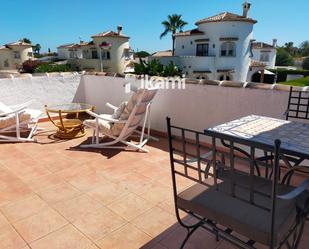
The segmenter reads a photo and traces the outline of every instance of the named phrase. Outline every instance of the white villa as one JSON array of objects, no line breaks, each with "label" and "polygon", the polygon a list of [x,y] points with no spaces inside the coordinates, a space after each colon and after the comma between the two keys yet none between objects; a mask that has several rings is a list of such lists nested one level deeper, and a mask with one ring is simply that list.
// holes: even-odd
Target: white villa
[{"label": "white villa", "polygon": [[26,43],[22,41],[16,41],[18,42],[9,43],[2,46],[0,46],[0,70],[14,70],[20,68],[23,62],[25,61],[33,58],[33,52],[32,45],[28,43]]},{"label": "white villa", "polygon": [[108,31],[91,36],[92,41],[88,42],[84,42],[82,41],[78,44],[68,44],[62,45],[57,48],[58,52],[58,59],[66,59],[75,67],[79,70],[95,71],[99,71],[119,73],[123,73],[131,70],[133,63],[133,52],[129,44],[129,37],[122,33],[122,26],[117,26],[117,32],[112,31]]},{"label": "white villa", "polygon": [[187,77],[220,80],[247,81],[251,81],[254,74],[260,74],[260,81],[263,82],[264,76],[264,72],[271,73],[265,68],[274,68],[276,55],[276,41],[275,38],[272,45],[260,42],[255,42],[253,35],[253,26],[257,21],[249,17],[248,14],[251,3],[243,2],[243,15],[225,12],[200,20],[196,22],[197,28],[175,34],[175,46],[174,57],[167,53],[162,53],[166,55],[161,56],[157,53],[149,59],[157,58],[164,65],[172,61],[178,66]]}]

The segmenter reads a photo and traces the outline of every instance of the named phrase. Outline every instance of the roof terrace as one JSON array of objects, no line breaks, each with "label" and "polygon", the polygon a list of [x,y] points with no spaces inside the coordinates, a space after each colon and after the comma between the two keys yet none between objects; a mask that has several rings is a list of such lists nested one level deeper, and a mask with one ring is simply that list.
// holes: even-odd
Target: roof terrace
[{"label": "roof terrace", "polygon": [[[166,249],[179,248],[187,231],[176,222],[167,141],[165,137],[159,137],[159,142],[151,141],[145,146],[151,152],[145,153],[100,149],[81,149],[79,145],[89,142],[92,130],[88,130],[85,137],[69,140],[54,139],[55,127],[48,122],[40,122],[39,126],[46,129],[36,134],[37,143],[9,143],[0,145],[0,248],[23,249],[44,249],[49,248],[58,249],[141,248]],[[165,131],[164,116],[169,115],[180,125],[199,130],[244,115],[253,113],[279,117],[283,113],[281,109],[287,99],[287,92],[267,89],[241,88],[235,83],[234,87],[194,84],[190,84],[185,92],[163,91],[158,94],[153,110],[153,128],[163,135]],[[35,98],[35,107],[40,107],[43,101],[63,101],[72,100],[94,104],[99,112],[105,111],[103,102],[117,104],[126,97],[122,90],[123,78],[92,76],[83,76],[80,83],[76,84],[71,80],[67,88],[59,87],[62,81],[50,79],[46,84],[53,82],[55,85],[43,86],[63,91],[64,96],[57,100],[54,95],[32,96],[25,90],[25,96]],[[222,249],[235,247],[222,240],[217,242],[214,236],[200,228],[190,239],[184,248],[205,248]],[[307,221],[300,249],[306,249],[309,242],[309,229]],[[184,180],[179,184],[186,189],[192,182]],[[193,218],[187,218],[189,222],[193,222]],[[257,248],[267,248],[259,244]],[[218,104],[213,106],[212,101]],[[33,92],[39,94],[39,90]]]}]

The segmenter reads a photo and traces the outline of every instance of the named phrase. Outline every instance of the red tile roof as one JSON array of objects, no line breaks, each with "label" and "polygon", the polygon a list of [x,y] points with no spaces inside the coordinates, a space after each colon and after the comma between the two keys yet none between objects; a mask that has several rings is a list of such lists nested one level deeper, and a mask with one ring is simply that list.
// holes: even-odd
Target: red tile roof
[{"label": "red tile roof", "polygon": [[195,29],[189,30],[181,32],[179,32],[173,35],[176,36],[186,36],[197,35],[201,35],[205,33],[201,31],[200,32],[197,28]]},{"label": "red tile roof", "polygon": [[195,23],[197,25],[204,23],[215,22],[233,21],[235,21],[247,22],[255,24],[257,21],[251,18],[246,17],[232,13],[228,12],[224,12],[213,16],[205,18],[200,20]]},{"label": "red tile roof", "polygon": [[97,37],[116,37],[125,38],[129,39],[129,37],[125,35],[121,34],[116,33],[118,32],[111,31],[107,31],[105,32],[99,33],[92,36],[91,36],[92,38]]}]

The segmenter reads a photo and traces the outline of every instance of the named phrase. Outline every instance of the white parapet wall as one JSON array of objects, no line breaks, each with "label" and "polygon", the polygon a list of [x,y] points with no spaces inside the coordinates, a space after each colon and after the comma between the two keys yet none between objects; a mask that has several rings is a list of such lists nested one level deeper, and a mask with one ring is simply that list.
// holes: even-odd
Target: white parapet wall
[{"label": "white parapet wall", "polygon": [[8,105],[14,105],[23,103],[33,99],[32,108],[43,110],[45,105],[53,105],[72,102],[75,95],[80,82],[80,75],[76,73],[56,73],[58,74],[53,74],[41,76],[32,76],[16,78],[8,78],[0,79],[0,101]]},{"label": "white parapet wall", "polygon": [[[288,98],[288,87],[281,85],[273,85],[254,83],[232,82],[199,81],[195,80],[187,80],[185,89],[177,90],[179,89],[160,90],[154,100],[151,112],[152,120],[152,128],[159,131],[166,131],[165,117],[168,116],[172,118],[173,123],[185,127],[202,131],[203,129],[247,115],[254,114],[269,116],[278,118],[282,118],[287,106]],[[9,105],[13,105],[25,102],[30,100],[34,100],[32,107],[43,110],[45,105],[51,105],[75,102],[81,102],[93,104],[96,108],[96,112],[101,113],[111,113],[111,110],[104,105],[108,102],[116,106],[130,97],[130,94],[125,93],[124,84],[126,79],[119,77],[96,75],[60,74],[51,74],[47,76],[43,76],[0,79],[0,101]],[[141,81],[137,80],[133,83],[139,85]]]},{"label": "white parapet wall", "polygon": [[[236,82],[221,82],[221,85],[203,84],[186,84],[186,90],[159,90],[153,104],[151,112],[152,120],[152,128],[159,131],[166,131],[165,116],[171,117],[174,124],[185,127],[202,131],[206,128],[250,114],[256,114],[279,118],[284,118],[283,115],[286,109],[288,101],[288,87],[276,85],[252,84],[250,83],[244,86],[244,83]],[[77,92],[73,101],[82,102],[86,102],[96,106],[96,111],[100,113],[112,113],[105,105],[106,101],[117,106],[131,95],[125,93],[123,85],[126,79],[122,78],[90,75],[83,75]]]}]

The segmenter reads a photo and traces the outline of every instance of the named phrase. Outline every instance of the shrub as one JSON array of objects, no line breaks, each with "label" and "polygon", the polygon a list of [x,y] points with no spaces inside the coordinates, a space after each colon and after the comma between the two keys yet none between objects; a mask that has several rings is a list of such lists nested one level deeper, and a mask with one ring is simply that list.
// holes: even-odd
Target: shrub
[{"label": "shrub", "polygon": [[169,61],[171,62],[166,66],[164,68],[163,72],[163,76],[167,77],[172,76],[180,76],[181,74],[181,70],[179,70],[179,68],[175,65],[173,61]]},{"label": "shrub", "polygon": [[24,62],[23,61],[22,67],[22,71],[26,73],[34,73],[36,68],[44,63],[40,62],[42,61],[34,60],[28,60]]},{"label": "shrub", "polygon": [[309,56],[307,56],[303,61],[302,65],[303,69],[308,70],[309,70]]},{"label": "shrub", "polygon": [[140,57],[140,63],[135,63],[134,67],[135,73],[140,75],[142,74],[152,76],[162,76],[166,77],[173,76],[177,76],[181,75],[181,72],[174,63],[172,60],[167,66],[163,66],[157,59],[152,60],[147,63],[148,62],[144,62]]},{"label": "shrub", "polygon": [[292,56],[285,50],[281,48],[277,50],[276,61],[276,65],[279,66],[292,66],[294,65],[294,61]]},{"label": "shrub", "polygon": [[280,82],[280,84],[288,85],[297,86],[309,86],[309,76],[306,77],[297,79],[283,82]]},{"label": "shrub", "polygon": [[65,72],[72,71],[72,69],[70,65],[68,64],[57,64],[45,63],[43,64],[42,64],[35,69],[35,73],[55,72]]},{"label": "shrub", "polygon": [[276,74],[277,74],[277,82],[285,82],[288,74],[299,74],[305,76],[303,77],[309,76],[309,70],[295,70],[279,69],[267,69],[270,71]]},{"label": "shrub", "polygon": [[138,51],[140,52],[136,52],[135,55],[136,57],[143,58],[148,57],[150,54],[148,52],[144,51]]}]

